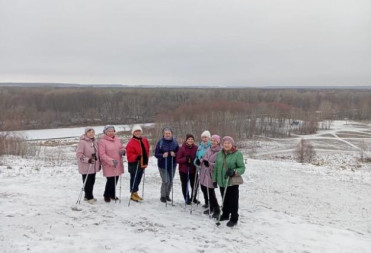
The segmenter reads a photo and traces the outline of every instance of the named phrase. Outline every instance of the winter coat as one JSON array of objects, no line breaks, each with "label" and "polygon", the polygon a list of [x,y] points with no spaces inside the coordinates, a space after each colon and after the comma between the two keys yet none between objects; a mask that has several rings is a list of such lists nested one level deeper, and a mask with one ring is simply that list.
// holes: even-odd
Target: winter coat
[{"label": "winter coat", "polygon": [[[101,161],[101,162],[103,169],[103,175],[106,177],[110,177],[117,176],[121,175],[124,171],[123,162],[120,152],[124,150],[124,148],[122,144],[119,139],[115,136],[112,138],[106,135],[103,135],[98,145],[99,149],[99,154]],[[118,164],[116,168],[114,167],[113,160],[117,160]]]},{"label": "winter coat", "polygon": [[204,156],[206,152],[211,146],[211,141],[208,141],[206,144],[203,142],[200,143],[197,150],[196,155],[196,160],[195,158],[194,163],[197,167],[196,161],[199,160],[201,161],[202,157]]},{"label": "winter coat", "polygon": [[[205,154],[201,160],[201,164],[200,181],[201,185],[202,185],[209,188],[214,188],[213,186],[213,182],[212,177],[217,156],[218,152],[221,150],[221,146],[217,145],[216,147],[211,147],[207,150]],[[209,163],[209,167],[206,167],[203,162],[204,161],[208,161]]]},{"label": "winter coat", "polygon": [[[126,152],[128,163],[135,163],[136,166],[138,156],[141,156],[141,166],[143,169],[143,160],[144,156],[143,155],[143,151],[141,145],[140,140],[135,138],[131,138],[126,146]],[[145,138],[143,137],[141,138],[145,148],[144,152],[145,152],[147,158],[149,158],[149,154],[150,146],[148,140]]]},{"label": "winter coat", "polygon": [[[94,137],[92,140],[85,135],[81,135],[76,151],[76,155],[79,172],[81,174],[93,174],[99,171],[100,171],[100,165],[97,143]],[[93,164],[89,164],[88,161],[91,157],[92,159],[92,154],[96,154],[96,158],[99,159]],[[90,171],[89,169],[90,166]]]},{"label": "winter coat", "polygon": [[[227,179],[226,172],[229,168],[235,170],[236,173],[241,176],[245,171],[245,165],[243,160],[243,156],[241,152],[235,149],[233,151],[228,153],[224,155],[224,149],[219,152],[218,152],[214,168],[213,175],[213,181],[218,183],[217,184],[221,187],[226,187],[226,183]],[[223,160],[223,156],[225,156],[225,167],[224,169]],[[231,185],[230,180],[228,186],[230,186]]]},{"label": "winter coat", "polygon": [[[165,169],[165,161],[167,161],[167,165],[166,168],[170,170],[171,166],[172,164],[174,169],[175,168],[177,164],[176,159],[175,157],[171,157],[170,152],[172,151],[176,153],[178,152],[179,148],[177,141],[172,138],[169,140],[163,138],[158,141],[155,151],[155,156],[158,160],[157,164],[159,168]],[[163,155],[165,152],[169,152],[168,158],[164,158]]]},{"label": "winter coat", "polygon": [[[184,173],[188,173],[188,166],[190,174],[194,174],[196,171],[196,167],[193,162],[196,157],[196,154],[198,146],[194,144],[191,146],[189,146],[185,143],[184,142],[182,146],[179,150],[176,157],[176,160],[179,164],[179,171]],[[191,163],[190,166],[187,162],[187,156],[190,156],[191,158]]]}]

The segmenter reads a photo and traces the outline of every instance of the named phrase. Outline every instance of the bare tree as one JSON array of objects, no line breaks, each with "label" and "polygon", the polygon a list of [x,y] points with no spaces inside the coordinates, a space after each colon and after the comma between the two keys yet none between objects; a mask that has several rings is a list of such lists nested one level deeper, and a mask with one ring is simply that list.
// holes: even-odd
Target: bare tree
[{"label": "bare tree", "polygon": [[302,138],[297,146],[296,150],[295,151],[295,156],[298,162],[303,163],[311,163],[313,160],[316,154],[316,153],[313,146],[306,140]]},{"label": "bare tree", "polygon": [[362,140],[359,147],[360,149],[360,159],[363,163],[365,160],[365,153],[368,148],[367,145],[364,140]]}]

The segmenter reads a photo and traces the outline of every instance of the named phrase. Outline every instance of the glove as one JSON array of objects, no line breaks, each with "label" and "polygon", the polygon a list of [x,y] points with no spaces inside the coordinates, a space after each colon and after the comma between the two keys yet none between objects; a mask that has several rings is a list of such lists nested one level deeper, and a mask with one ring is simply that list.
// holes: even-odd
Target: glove
[{"label": "glove", "polygon": [[207,160],[204,160],[203,162],[205,166],[205,167],[209,167],[210,164],[209,163]]},{"label": "glove", "polygon": [[173,158],[174,157],[176,156],[175,153],[175,152],[171,151],[170,154]]},{"label": "glove", "polygon": [[195,163],[196,163],[197,166],[200,166],[201,163],[199,159],[197,159]]},{"label": "glove", "polygon": [[112,160],[114,166],[116,167],[118,165],[118,161],[116,160]]},{"label": "glove", "polygon": [[213,182],[213,186],[214,188],[218,188],[217,182]]},{"label": "glove", "polygon": [[228,169],[226,172],[226,176],[233,177],[235,175],[235,171],[232,169]]},{"label": "glove", "polygon": [[91,164],[95,163],[95,159],[93,158],[89,158],[88,161],[89,164]]},{"label": "glove", "polygon": [[186,160],[188,164],[191,164],[191,160],[192,160],[190,156],[186,156]]},{"label": "glove", "polygon": [[95,154],[94,152],[91,156],[92,159],[97,160],[96,152]]},{"label": "glove", "polygon": [[120,151],[120,156],[125,156],[126,153],[125,149]]},{"label": "glove", "polygon": [[166,158],[167,158],[169,153],[168,152],[164,152],[166,153],[163,153],[163,157]]},{"label": "glove", "polygon": [[139,161],[140,161],[142,156],[139,155],[139,157],[138,155],[136,160]]}]

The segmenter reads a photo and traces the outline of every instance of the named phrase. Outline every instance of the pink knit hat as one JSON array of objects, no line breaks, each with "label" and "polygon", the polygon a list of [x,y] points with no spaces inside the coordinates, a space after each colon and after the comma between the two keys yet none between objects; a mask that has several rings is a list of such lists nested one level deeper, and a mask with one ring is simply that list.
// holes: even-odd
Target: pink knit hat
[{"label": "pink knit hat", "polygon": [[214,139],[218,142],[216,143],[220,143],[221,139],[221,137],[220,136],[215,134],[216,135],[212,135],[211,138],[212,139]]},{"label": "pink knit hat", "polygon": [[232,145],[233,146],[235,146],[235,142],[233,138],[229,136],[225,136],[225,138],[224,136],[222,140],[223,144],[225,141],[229,141]]}]

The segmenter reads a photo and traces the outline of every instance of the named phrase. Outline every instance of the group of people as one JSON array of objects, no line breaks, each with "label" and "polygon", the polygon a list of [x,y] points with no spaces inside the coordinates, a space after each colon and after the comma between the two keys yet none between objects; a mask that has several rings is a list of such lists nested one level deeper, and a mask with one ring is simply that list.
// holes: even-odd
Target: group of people
[{"label": "group of people", "polygon": [[[157,143],[154,154],[157,159],[158,168],[162,181],[160,193],[160,201],[166,203],[172,200],[171,195],[177,164],[178,166],[183,196],[185,205],[200,204],[197,195],[199,184],[203,193],[205,213],[221,221],[228,220],[227,226],[232,227],[238,223],[239,185],[243,183],[242,174],[246,171],[242,153],[236,149],[235,143],[232,137],[226,136],[222,138],[217,134],[212,135],[206,130],[201,135],[201,142],[197,146],[193,134],[187,134],[184,143],[180,146],[173,136],[173,130],[169,127],[165,127],[162,132],[162,137]],[[107,179],[104,194],[104,202],[117,201],[116,186],[119,179],[124,170],[122,157],[126,155],[128,163],[128,170],[130,174],[130,199],[134,201],[140,201],[144,199],[138,194],[140,181],[148,165],[150,148],[148,140],[142,136],[143,131],[140,125],[134,125],[132,129],[132,136],[125,147],[115,135],[115,129],[113,125],[104,126],[102,138],[97,142],[94,129],[89,127],[85,129],[85,133],[80,138],[76,153],[79,170],[85,185],[84,189],[85,195],[84,200],[91,204],[97,201],[93,195],[93,190],[96,173],[102,168],[103,174]],[[223,202],[221,211],[215,191],[219,187]]]}]

